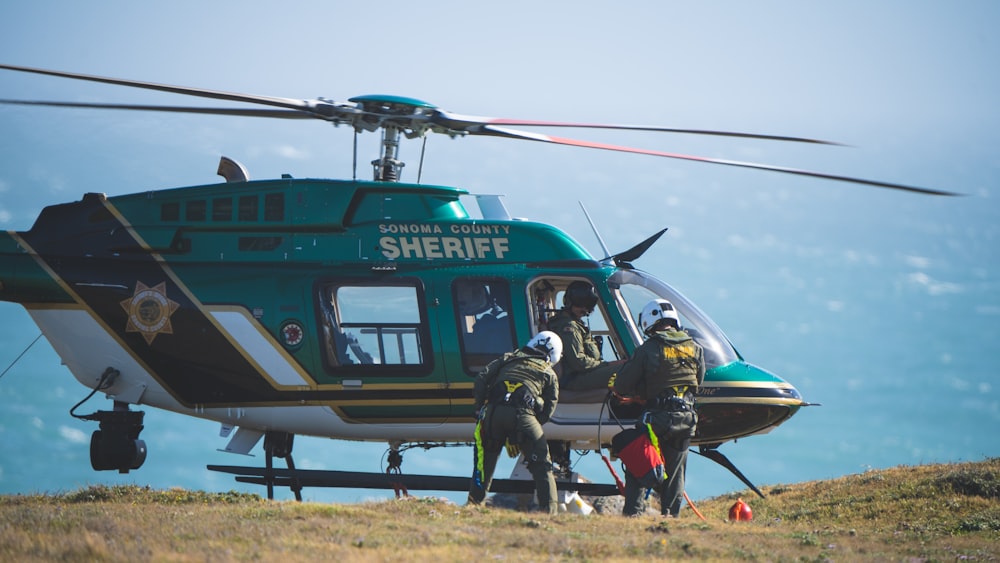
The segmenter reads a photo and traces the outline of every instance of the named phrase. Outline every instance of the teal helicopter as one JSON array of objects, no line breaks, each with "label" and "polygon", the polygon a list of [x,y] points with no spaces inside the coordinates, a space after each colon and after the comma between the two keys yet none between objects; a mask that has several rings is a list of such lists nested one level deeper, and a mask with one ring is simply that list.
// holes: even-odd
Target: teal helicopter
[{"label": "teal helicopter", "polygon": [[[279,178],[252,181],[242,164],[223,156],[217,171],[225,182],[115,196],[86,192],[79,201],[45,207],[29,230],[0,232],[0,300],[22,304],[75,378],[91,392],[70,413],[99,425],[90,438],[91,467],[125,473],[140,468],[146,456],[141,405],[219,422],[230,453],[249,454],[262,440],[266,467],[208,466],[250,483],[290,487],[298,499],[304,486],[467,490],[469,478],[403,474],[401,453],[409,447],[466,446],[473,435],[473,380],[486,364],[543,330],[572,281],[590,281],[600,298],[588,321],[607,361],[626,360],[643,339],[636,316],[652,298],[667,298],[679,311],[684,328],[704,347],[708,373],[697,395],[697,452],[723,465],[756,492],[757,488],[717,449],[724,443],[771,431],[809,404],[787,381],[745,360],[711,319],[674,288],[633,265],[667,229],[622,252],[610,252],[594,229],[605,256],[595,257],[566,233],[544,222],[513,218],[499,196],[476,195],[457,187],[401,182],[400,143],[434,133],[457,137],[484,135],[750,168],[934,195],[955,195],[944,191],[783,167],[590,142],[525,131],[521,127],[637,130],[832,144],[814,139],[706,130],[474,117],[447,112],[427,102],[399,96],[367,95],[345,101],[292,99],[225,92],[0,64],[1,69],[241,103],[246,107],[199,107],[19,100],[0,100],[7,105],[172,112],[323,121],[381,135],[380,156],[372,162],[373,180],[357,180],[357,141],[354,180]],[[547,437],[571,450],[598,450],[609,443],[613,427],[634,421],[639,407],[608,400],[607,390],[562,391],[557,412],[545,428]],[[387,442],[390,470],[383,474],[295,469],[292,452],[295,435]],[[558,487],[593,494],[618,494],[614,485],[568,481]],[[75,409],[99,392],[112,402],[109,409],[81,415]],[[497,480],[493,491],[531,491],[531,480]],[[285,459],[288,468],[274,468],[274,457]]]}]

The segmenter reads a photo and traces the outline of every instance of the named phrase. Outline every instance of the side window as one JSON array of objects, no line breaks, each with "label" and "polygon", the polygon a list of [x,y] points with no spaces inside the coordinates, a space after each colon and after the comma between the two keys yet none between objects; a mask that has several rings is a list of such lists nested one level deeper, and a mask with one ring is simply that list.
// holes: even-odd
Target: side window
[{"label": "side window", "polygon": [[354,368],[371,369],[373,373],[398,374],[403,366],[407,375],[424,375],[428,369],[414,371],[412,366],[423,366],[429,369],[431,356],[428,351],[427,325],[421,306],[420,293],[415,285],[376,286],[345,283],[333,283],[320,286],[321,307],[320,313],[326,365],[335,370],[346,365]]},{"label": "side window", "polygon": [[205,200],[194,200],[186,202],[186,220],[191,221],[205,221],[207,213],[207,205]]},{"label": "side window", "polygon": [[216,198],[212,200],[212,221],[232,221],[232,198],[226,197],[224,198]]},{"label": "side window", "polygon": [[161,209],[161,221],[170,222],[178,221],[180,218],[180,206],[179,202],[167,202],[162,204]]},{"label": "side window", "polygon": [[491,361],[515,348],[513,321],[509,313],[511,309],[510,289],[506,281],[494,279],[464,279],[453,282],[453,298],[455,303],[456,319],[463,352],[463,366],[468,374],[476,375]]},{"label": "side window", "polygon": [[272,222],[277,221],[279,222],[284,220],[284,193],[270,193],[265,195],[264,204],[264,221]]},{"label": "side window", "polygon": [[239,221],[250,222],[254,222],[258,220],[258,197],[254,195],[249,196],[241,196],[238,201],[238,217]]}]

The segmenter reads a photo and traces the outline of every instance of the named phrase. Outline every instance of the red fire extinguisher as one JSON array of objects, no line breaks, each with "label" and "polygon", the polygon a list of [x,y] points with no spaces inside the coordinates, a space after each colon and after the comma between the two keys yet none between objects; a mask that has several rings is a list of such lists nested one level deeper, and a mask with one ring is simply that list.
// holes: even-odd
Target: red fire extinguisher
[{"label": "red fire extinguisher", "polygon": [[729,510],[729,521],[749,521],[753,519],[751,507],[744,502],[742,498],[739,498]]}]

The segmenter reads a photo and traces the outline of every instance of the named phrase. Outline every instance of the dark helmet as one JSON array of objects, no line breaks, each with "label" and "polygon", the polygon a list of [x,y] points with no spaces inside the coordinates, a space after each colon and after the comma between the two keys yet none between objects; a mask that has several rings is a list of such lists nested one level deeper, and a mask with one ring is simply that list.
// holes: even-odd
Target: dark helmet
[{"label": "dark helmet", "polygon": [[589,282],[583,281],[573,281],[567,288],[564,294],[563,303],[565,307],[577,306],[585,308],[592,312],[597,303],[598,297],[593,287]]}]

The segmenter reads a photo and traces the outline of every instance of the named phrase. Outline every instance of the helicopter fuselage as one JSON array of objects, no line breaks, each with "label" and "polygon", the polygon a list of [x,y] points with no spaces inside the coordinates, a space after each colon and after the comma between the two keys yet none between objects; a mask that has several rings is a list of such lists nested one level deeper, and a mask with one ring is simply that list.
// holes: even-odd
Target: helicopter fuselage
[{"label": "helicopter fuselage", "polygon": [[[646,299],[660,297],[674,301],[692,335],[704,346],[709,370],[696,399],[700,420],[695,443],[713,445],[772,429],[805,405],[795,388],[780,378],[745,362],[711,320],[676,291],[641,271],[595,259],[572,238],[548,224],[512,219],[481,204],[483,217],[472,217],[459,199],[468,192],[456,188],[395,183],[281,178],[277,180],[227,183],[111,197],[88,193],[81,201],[47,207],[30,230],[0,235],[0,299],[23,304],[77,380],[122,404],[145,405],[209,419],[257,433],[276,431],[334,438],[391,441],[468,441],[473,429],[472,387],[475,376],[487,363],[545,329],[545,319],[559,307],[561,291],[574,279],[593,282],[601,299],[589,327],[602,338],[605,360],[626,359],[642,340],[634,319]],[[557,413],[545,429],[550,438],[596,445],[600,425],[635,414],[624,406],[604,408],[605,389],[563,393]],[[110,367],[116,377],[101,380]]]}]

